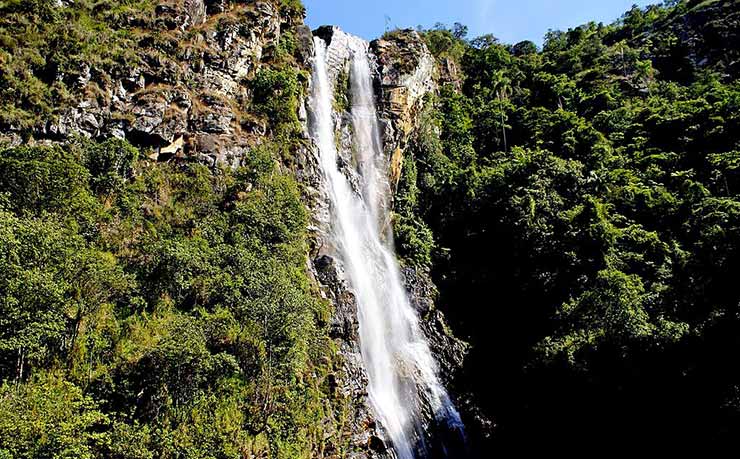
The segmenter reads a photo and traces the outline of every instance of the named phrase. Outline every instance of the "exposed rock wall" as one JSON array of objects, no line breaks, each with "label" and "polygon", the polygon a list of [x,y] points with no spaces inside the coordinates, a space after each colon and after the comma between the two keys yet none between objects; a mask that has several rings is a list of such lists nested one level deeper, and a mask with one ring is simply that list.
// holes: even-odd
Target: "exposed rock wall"
[{"label": "exposed rock wall", "polygon": [[345,429],[340,436],[344,441],[341,450],[342,456],[351,459],[362,459],[387,458],[387,449],[380,426],[376,424],[368,399],[367,388],[368,381],[359,346],[359,325],[357,315],[357,305],[355,297],[344,280],[343,269],[339,261],[328,255],[319,255],[313,261],[313,269],[322,287],[322,292],[334,304],[334,313],[330,326],[330,335],[338,347],[340,359],[338,367],[333,379],[335,398],[340,406],[335,406],[335,411],[345,414],[345,422],[340,423]]},{"label": "exposed rock wall", "polygon": [[350,70],[350,66],[353,50],[362,47],[367,47],[367,43],[357,37],[351,35],[346,33],[340,28],[336,26],[324,26],[317,29],[314,34],[326,42],[327,46],[326,54],[327,58],[327,69],[330,82],[336,86],[336,84],[341,74],[347,74]]},{"label": "exposed rock wall", "polygon": [[[333,378],[335,411],[344,413],[343,431],[340,436],[345,443],[337,447],[337,456],[354,459],[377,459],[389,457],[382,430],[375,420],[367,395],[367,377],[360,349],[356,298],[346,283],[341,261],[333,257],[335,251],[327,237],[331,227],[330,202],[323,185],[323,177],[320,171],[317,148],[301,149],[298,160],[298,176],[306,186],[306,195],[313,220],[311,231],[312,237],[311,262],[309,267],[321,287],[322,295],[334,304],[334,314],[330,323],[330,335],[338,349],[339,359]],[[349,73],[353,49],[367,45],[336,27],[326,26],[313,32],[326,41],[329,78],[333,85]],[[346,112],[336,112],[334,121],[338,145],[339,161],[347,167],[352,163],[352,150],[351,115]]]},{"label": "exposed rock wall", "polygon": [[[385,128],[384,141],[390,164],[389,170],[391,183],[396,185],[400,177],[405,157],[404,153],[413,135],[420,127],[420,118],[427,96],[437,91],[438,74],[436,61],[417,32],[411,29],[391,32],[383,38],[371,42],[370,46],[377,59],[377,74],[378,108]],[[462,366],[467,349],[467,345],[453,336],[446,324],[443,315],[435,305],[437,291],[428,272],[406,266],[403,271],[406,286],[412,302],[423,321],[423,326],[432,349],[441,367],[443,380],[449,384]]]},{"label": "exposed rock wall", "polygon": [[[716,0],[714,1],[689,2],[684,11],[681,7],[662,21],[652,33],[646,33],[640,41],[660,39],[663,32],[669,30],[679,37],[679,44],[674,51],[675,55],[670,58],[658,57],[654,63],[659,71],[665,76],[681,80],[687,78],[691,74],[706,68],[712,68],[720,73],[722,78],[730,78],[740,70],[740,49],[737,45],[740,40],[740,8],[735,0]],[[683,55],[685,61],[677,67],[675,63],[679,55]]]},{"label": "exposed rock wall", "polygon": [[385,122],[385,150],[390,153],[390,169],[392,185],[397,186],[402,170],[405,150],[412,133],[416,129],[427,94],[435,92],[437,88],[435,75],[436,65],[434,58],[417,32],[412,30],[403,30],[393,32],[371,43],[372,52],[377,56],[378,71],[379,110]]},{"label": "exposed rock wall", "polygon": [[[296,18],[284,17],[272,1],[233,2],[222,0],[168,0],[157,2],[153,17],[143,23],[132,24],[141,36],[136,53],[140,56],[139,64],[131,67],[118,67],[111,73],[87,66],[76,83],[74,103],[63,109],[39,131],[33,133],[34,141],[42,143],[62,142],[78,135],[90,138],[124,138],[145,149],[150,149],[152,159],[191,158],[213,165],[219,162],[237,166],[241,158],[268,133],[270,126],[249,108],[252,97],[248,82],[275,53],[284,30],[300,29]],[[20,136],[10,131],[0,136],[14,143],[20,142]]]},{"label": "exposed rock wall", "polygon": [[[383,129],[383,141],[388,160],[392,184],[398,180],[403,162],[403,152],[418,125],[427,94],[436,91],[434,59],[417,33],[412,31],[397,32],[387,39],[368,43],[345,33],[337,27],[326,26],[316,30],[314,34],[326,42],[329,78],[337,93],[349,90],[342,85],[348,80],[353,50],[370,48],[375,58],[371,65],[375,67],[377,103]],[[355,458],[386,457],[382,428],[374,423],[366,392],[367,379],[360,352],[356,301],[344,278],[341,262],[332,257],[334,251],[325,237],[331,225],[328,197],[323,195],[316,150],[306,149],[301,157],[300,169],[309,190],[314,226],[314,244],[312,269],[323,288],[323,294],[333,302],[335,309],[331,330],[343,361],[335,380],[336,388],[347,400],[346,408],[352,413],[352,421],[347,424],[348,454]],[[402,272],[412,303],[422,319],[424,330],[440,364],[445,383],[451,383],[461,368],[468,346],[451,335],[440,310],[435,307],[437,292],[428,272],[406,267]],[[337,107],[334,120],[340,166],[345,165],[349,170],[353,160],[352,119],[347,107]],[[346,175],[351,179],[354,174],[348,171]],[[335,94],[335,99],[340,99],[343,94]],[[430,424],[434,414],[428,413]]]}]

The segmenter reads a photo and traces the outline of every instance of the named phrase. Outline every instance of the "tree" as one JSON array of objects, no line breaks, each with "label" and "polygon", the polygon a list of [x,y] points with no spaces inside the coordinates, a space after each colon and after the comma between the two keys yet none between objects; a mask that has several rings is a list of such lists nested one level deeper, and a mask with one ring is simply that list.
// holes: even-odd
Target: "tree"
[{"label": "tree", "polygon": [[519,57],[525,56],[532,55],[537,53],[537,45],[531,41],[527,40],[515,44],[512,48],[512,55]]},{"label": "tree", "polygon": [[452,30],[452,34],[456,39],[461,40],[465,39],[467,36],[468,32],[468,28],[467,26],[460,23],[455,23]]},{"label": "tree", "polygon": [[0,234],[2,238],[0,258],[0,347],[0,380],[12,377],[21,382],[27,375],[29,367],[37,367],[56,357],[60,357],[65,346],[68,330],[67,311],[74,307],[74,301],[67,295],[71,292],[70,277],[72,256],[83,244],[80,238],[69,234],[50,222],[19,219],[8,212],[0,212]]},{"label": "tree", "polygon": [[499,39],[494,36],[495,35],[490,34],[486,34],[472,40],[470,43],[473,48],[478,49],[483,49],[488,48],[499,43]]},{"label": "tree", "polygon": [[64,459],[93,459],[98,457],[107,436],[103,429],[108,425],[109,419],[100,410],[96,403],[78,388],[55,375],[43,375],[33,378],[29,383],[16,388],[6,383],[0,386],[0,398],[3,402],[0,406],[0,457],[8,457],[16,459],[34,459],[45,457]]}]

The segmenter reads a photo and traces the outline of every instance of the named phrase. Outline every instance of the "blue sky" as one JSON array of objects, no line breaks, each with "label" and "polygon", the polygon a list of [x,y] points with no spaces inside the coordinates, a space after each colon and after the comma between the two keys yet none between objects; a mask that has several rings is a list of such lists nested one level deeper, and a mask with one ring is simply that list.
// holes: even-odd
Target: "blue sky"
[{"label": "blue sky", "polygon": [[385,31],[386,17],[390,18],[390,27],[431,27],[438,22],[450,24],[460,22],[469,26],[471,38],[490,32],[504,42],[512,44],[523,40],[531,40],[539,44],[549,28],[565,30],[592,20],[608,23],[618,18],[634,4],[642,6],[660,2],[660,0],[303,0],[308,12],[307,22],[313,28],[327,24],[338,25],[344,30],[367,39],[377,38]]}]

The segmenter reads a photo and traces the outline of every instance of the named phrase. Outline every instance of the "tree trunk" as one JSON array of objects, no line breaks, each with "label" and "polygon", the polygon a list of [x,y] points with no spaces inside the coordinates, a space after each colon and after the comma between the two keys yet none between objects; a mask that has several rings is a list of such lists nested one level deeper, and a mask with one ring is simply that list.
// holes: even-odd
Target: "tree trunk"
[{"label": "tree trunk", "polygon": [[19,386],[23,380],[25,355],[23,348],[19,348],[18,350],[17,369],[16,386]]},{"label": "tree trunk", "polygon": [[70,341],[67,357],[68,367],[71,368],[72,363],[72,359],[75,343],[78,337],[82,318],[82,307],[78,305],[78,309],[72,334]]}]

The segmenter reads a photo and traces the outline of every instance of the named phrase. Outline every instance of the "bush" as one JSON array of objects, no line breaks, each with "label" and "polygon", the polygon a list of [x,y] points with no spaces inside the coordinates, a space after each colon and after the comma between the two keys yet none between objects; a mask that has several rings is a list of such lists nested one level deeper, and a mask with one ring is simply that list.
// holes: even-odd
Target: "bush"
[{"label": "bush", "polygon": [[[317,300],[305,269],[307,216],[294,177],[279,170],[275,159],[281,148],[268,143],[248,156],[239,170],[211,169],[199,164],[153,163],[137,159],[137,150],[120,140],[103,142],[79,141],[65,147],[21,147],[3,150],[0,159],[0,361],[0,380],[19,385],[21,391],[42,391],[36,387],[47,376],[66,380],[60,404],[68,413],[60,432],[45,438],[37,426],[53,430],[58,414],[39,411],[24,413],[28,406],[9,405],[22,411],[0,421],[0,457],[46,457],[54,447],[56,457],[152,458],[185,455],[192,457],[223,457],[248,452],[286,457],[307,456],[317,449],[323,435],[311,435],[321,426],[324,394],[313,381],[328,371],[323,363],[331,351],[324,326],[328,305]],[[9,386],[1,395],[5,401],[13,389]],[[102,416],[99,423],[90,421],[93,414]],[[28,432],[16,435],[13,426]]]},{"label": "bush", "polygon": [[0,150],[0,189],[7,193],[10,199],[9,209],[19,214],[40,216],[46,213],[55,213],[66,219],[75,220],[87,231],[92,231],[93,222],[97,219],[101,207],[89,188],[90,172],[80,162],[79,158],[69,150],[58,146],[52,147],[22,147]]},{"label": "bush", "polygon": [[106,427],[109,421],[92,399],[83,395],[82,390],[54,375],[46,375],[35,378],[28,383],[16,388],[6,383],[0,387],[0,399],[4,401],[0,406],[0,458],[4,454],[15,459],[36,459],[44,457],[63,459],[93,459],[99,456],[95,453],[105,442],[106,435],[100,431]]},{"label": "bush", "polygon": [[296,71],[290,67],[280,70],[265,68],[260,71],[252,82],[254,108],[259,113],[267,117],[271,122],[275,131],[280,134],[294,132],[299,124],[297,116],[298,108],[298,97],[300,88]]},{"label": "bush", "polygon": [[82,149],[84,156],[82,160],[91,175],[91,187],[93,192],[99,195],[106,195],[116,192],[121,191],[125,183],[132,178],[134,171],[134,166],[139,156],[139,151],[126,141],[114,138],[101,143],[89,142],[83,144]]}]

